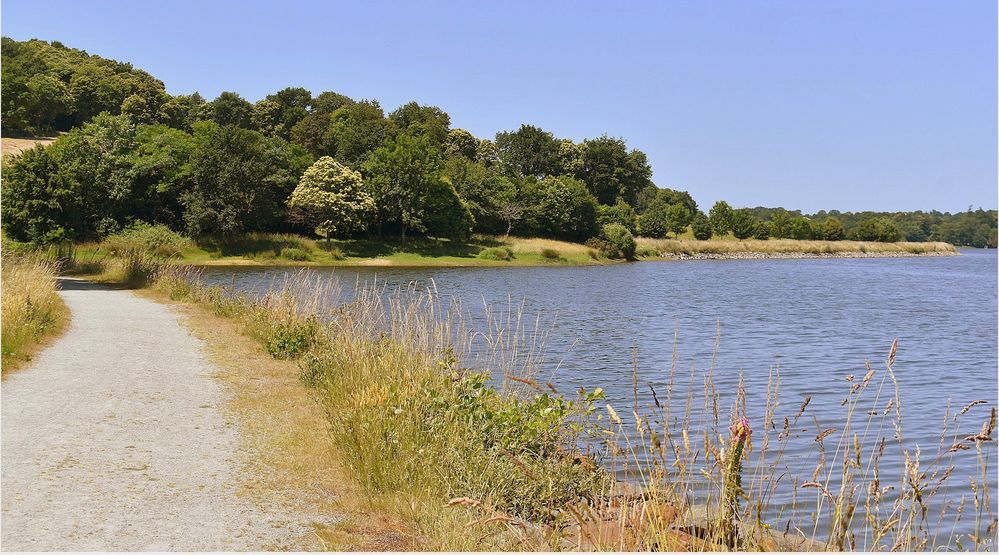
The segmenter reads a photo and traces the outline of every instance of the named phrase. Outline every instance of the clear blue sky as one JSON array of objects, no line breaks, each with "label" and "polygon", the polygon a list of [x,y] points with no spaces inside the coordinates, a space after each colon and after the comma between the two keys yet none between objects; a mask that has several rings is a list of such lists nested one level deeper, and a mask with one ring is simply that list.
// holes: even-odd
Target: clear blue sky
[{"label": "clear blue sky", "polygon": [[18,39],[41,38],[132,63],[162,79],[171,94],[198,91],[209,98],[229,89],[253,101],[287,86],[303,86],[315,92],[334,90],[358,98],[377,98],[388,111],[409,100],[436,105],[450,113],[453,125],[485,138],[528,122],[576,140],[608,133],[648,153],[657,185],[689,190],[703,207],[723,198],[736,206],[777,205],[800,209],[887,210],[993,208],[997,206],[997,10],[995,1],[810,1],[502,2],[164,1],[159,2],[3,0],[2,34]]}]

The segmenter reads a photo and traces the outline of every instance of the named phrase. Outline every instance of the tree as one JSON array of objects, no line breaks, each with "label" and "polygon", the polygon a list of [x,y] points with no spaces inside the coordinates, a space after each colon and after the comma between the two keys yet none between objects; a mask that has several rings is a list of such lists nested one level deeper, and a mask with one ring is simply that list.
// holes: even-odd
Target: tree
[{"label": "tree", "polygon": [[697,211],[691,221],[691,227],[694,237],[699,240],[707,240],[711,238],[712,234],[712,227],[709,219],[702,211]]},{"label": "tree", "polygon": [[576,175],[602,204],[613,204],[620,197],[630,204],[634,204],[638,194],[651,180],[651,169],[643,152],[636,150],[628,151],[624,140],[605,136],[599,138],[583,141],[580,168]]},{"label": "tree", "polygon": [[821,238],[825,240],[834,241],[843,240],[846,236],[845,230],[840,220],[834,217],[828,217],[817,226]]},{"label": "tree", "polygon": [[448,137],[450,123],[450,116],[438,107],[432,106],[422,106],[415,102],[409,102],[392,112],[389,117],[397,129],[410,135],[426,137],[434,147],[442,147]]},{"label": "tree", "polygon": [[84,228],[84,201],[77,191],[63,185],[58,178],[58,166],[49,149],[39,145],[11,159],[5,157],[3,165],[3,178],[0,182],[3,200],[0,206],[5,234],[17,241],[30,241],[41,243],[74,237],[74,229]]},{"label": "tree", "polygon": [[811,223],[808,219],[801,216],[792,218],[790,224],[790,237],[797,240],[807,240],[812,238],[812,227]]},{"label": "tree", "polygon": [[638,220],[634,209],[620,198],[614,206],[599,205],[598,210],[598,223],[602,227],[608,224],[615,223],[622,225],[632,233],[637,232],[637,224]]},{"label": "tree", "polygon": [[712,228],[716,234],[723,236],[732,230],[732,225],[733,211],[729,204],[724,201],[717,201],[713,206],[709,212],[709,218]]},{"label": "tree", "polygon": [[791,216],[784,208],[778,208],[771,217],[770,222],[770,234],[775,238],[782,239],[792,237],[792,233],[793,221]]},{"label": "tree", "polygon": [[333,235],[347,233],[365,228],[375,211],[375,200],[365,191],[363,181],[360,174],[328,157],[321,157],[305,171],[287,203],[290,217],[293,222],[305,225],[319,233],[329,241]]},{"label": "tree", "polygon": [[412,137],[406,134],[401,134],[374,151],[362,167],[368,190],[374,199],[378,210],[378,221],[380,225],[387,224],[398,228],[403,242],[409,230],[460,238],[467,236],[474,222],[470,213],[461,201],[453,186],[441,178],[441,160],[439,152],[433,148],[425,137]]},{"label": "tree", "polygon": [[516,189],[511,181],[494,169],[486,167],[463,156],[455,156],[447,159],[443,164],[442,177],[454,186],[458,194],[468,207],[474,218],[477,230],[486,233],[497,233],[504,229],[504,220],[499,213],[501,204],[516,197]]},{"label": "tree", "polygon": [[894,242],[901,240],[901,233],[895,224],[886,218],[871,218],[862,221],[853,228],[850,232],[850,237],[855,240],[865,241]]},{"label": "tree", "polygon": [[758,222],[750,210],[742,208],[734,211],[732,217],[732,232],[738,240],[743,240],[753,236],[756,231]]},{"label": "tree", "polygon": [[461,156],[469,160],[475,160],[480,141],[469,132],[463,129],[453,129],[448,132],[445,142],[444,150],[445,156],[452,157]]},{"label": "tree", "polygon": [[195,137],[198,147],[192,160],[192,189],[182,196],[185,224],[190,235],[215,234],[232,234],[247,231],[277,228],[285,219],[285,200],[295,188],[298,178],[311,162],[310,157],[300,148],[278,139],[267,138],[258,132],[233,126],[221,127],[210,122],[195,124]]},{"label": "tree", "polygon": [[581,241],[594,236],[600,231],[597,222],[597,201],[582,182],[569,176],[559,176],[545,179],[539,188],[540,198],[537,206],[539,214],[539,223],[541,230],[546,236],[564,239]]},{"label": "tree", "polygon": [[504,172],[513,176],[522,177],[532,176],[540,179],[558,174],[559,166],[558,154],[559,142],[552,134],[540,128],[524,124],[517,131],[497,133],[495,144],[499,160]]},{"label": "tree", "polygon": [[632,234],[627,228],[620,224],[612,223],[602,227],[601,237],[611,246],[615,252],[613,257],[629,260],[633,260],[636,252],[636,243]]},{"label": "tree", "polygon": [[753,237],[759,240],[767,240],[770,238],[771,228],[770,222],[764,221],[758,221]]},{"label": "tree", "polygon": [[501,200],[498,209],[498,215],[506,224],[505,237],[509,237],[513,225],[521,219],[524,213],[524,208],[513,198]]},{"label": "tree", "polygon": [[266,97],[254,105],[253,116],[255,127],[268,136],[275,136],[287,140],[291,139],[291,131],[295,125],[308,115],[312,99],[311,92],[304,88],[298,87],[288,87]]},{"label": "tree", "polygon": [[253,105],[234,92],[222,92],[216,99],[204,105],[199,111],[200,119],[213,121],[220,126],[230,125],[250,129],[254,128],[253,117],[254,109]]},{"label": "tree", "polygon": [[343,164],[353,167],[359,166],[372,152],[382,146],[394,133],[394,123],[384,117],[384,113],[377,101],[361,101],[343,106],[331,114],[329,128],[324,138],[326,150],[321,154],[332,156]]}]

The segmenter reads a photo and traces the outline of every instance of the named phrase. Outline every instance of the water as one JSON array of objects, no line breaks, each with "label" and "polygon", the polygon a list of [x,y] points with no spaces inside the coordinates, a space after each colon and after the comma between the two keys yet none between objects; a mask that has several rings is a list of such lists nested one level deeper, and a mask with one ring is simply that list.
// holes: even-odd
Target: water
[{"label": "water", "polygon": [[[997,401],[997,251],[971,249],[957,257],[653,262],[591,267],[498,268],[319,269],[320,274],[336,276],[345,284],[381,282],[392,287],[435,286],[438,294],[456,297],[473,320],[482,317],[484,304],[505,307],[522,300],[530,313],[539,313],[550,324],[545,375],[562,391],[601,387],[607,392],[608,402],[628,414],[632,405],[632,357],[635,353],[643,405],[649,403],[648,383],[662,391],[675,353],[680,375],[687,376],[692,367],[706,372],[715,353],[714,375],[726,417],[741,372],[746,379],[748,413],[758,426],[771,369],[780,369],[782,403],[777,417],[793,414],[805,396],[812,396],[803,438],[789,445],[786,462],[792,473],[808,476],[818,457],[814,440],[816,430],[841,426],[845,409],[839,404],[849,389],[848,375],[865,376],[865,360],[881,370],[893,339],[899,340],[895,369],[900,384],[906,446],[922,445],[925,458],[936,451],[948,403],[956,410],[976,398],[989,401],[966,414],[960,431],[974,434]],[[206,268],[205,281],[231,284],[246,291],[259,292],[293,268]],[[974,450],[963,455],[971,467],[960,465],[941,497],[956,502],[959,495],[968,493],[968,474],[974,472]],[[890,479],[900,476],[903,462],[896,452],[887,454],[882,466],[882,475]],[[988,451],[990,483],[995,487],[995,446]]]}]

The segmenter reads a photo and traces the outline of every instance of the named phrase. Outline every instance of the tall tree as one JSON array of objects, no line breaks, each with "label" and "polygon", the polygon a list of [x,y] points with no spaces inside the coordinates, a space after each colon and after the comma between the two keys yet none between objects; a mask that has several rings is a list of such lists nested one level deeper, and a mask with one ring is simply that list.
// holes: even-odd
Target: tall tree
[{"label": "tall tree", "polygon": [[363,229],[371,223],[370,218],[375,212],[374,200],[364,187],[361,175],[329,157],[322,157],[305,171],[288,201],[289,216],[293,222],[304,225],[322,235],[329,241],[333,235],[342,234]]},{"label": "tall tree", "polygon": [[592,194],[603,204],[614,204],[619,197],[633,206],[640,191],[650,183],[652,173],[645,154],[637,150],[628,151],[625,142],[621,139],[605,136],[584,141],[582,145],[581,162],[577,177],[584,182]]},{"label": "tall tree", "polygon": [[393,122],[398,130],[414,136],[425,136],[431,144],[441,149],[447,139],[450,126],[450,116],[438,107],[432,106],[423,106],[415,102],[410,102],[395,110],[389,115],[389,119]]},{"label": "tall tree", "polygon": [[524,124],[517,131],[497,133],[495,143],[499,161],[504,171],[513,176],[522,177],[531,176],[541,178],[558,174],[560,166],[559,159],[559,141],[550,133],[534,126]]}]

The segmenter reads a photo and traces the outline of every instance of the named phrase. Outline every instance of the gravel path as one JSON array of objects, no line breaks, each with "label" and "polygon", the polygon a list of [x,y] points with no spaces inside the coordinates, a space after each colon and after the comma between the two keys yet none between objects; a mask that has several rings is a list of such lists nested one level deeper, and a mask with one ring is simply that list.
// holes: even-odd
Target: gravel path
[{"label": "gravel path", "polygon": [[2,419],[0,444],[0,495],[2,502],[0,549],[7,551],[71,550],[93,551],[152,550],[213,551],[303,548],[292,541],[308,531],[278,507],[264,510],[237,494],[240,482],[239,436],[234,423],[224,410],[225,390],[212,376],[217,370],[205,357],[201,343],[184,329],[172,309],[129,293],[74,280],[64,280],[61,293],[73,317],[66,334],[38,356],[33,364],[5,378],[0,389]]}]

